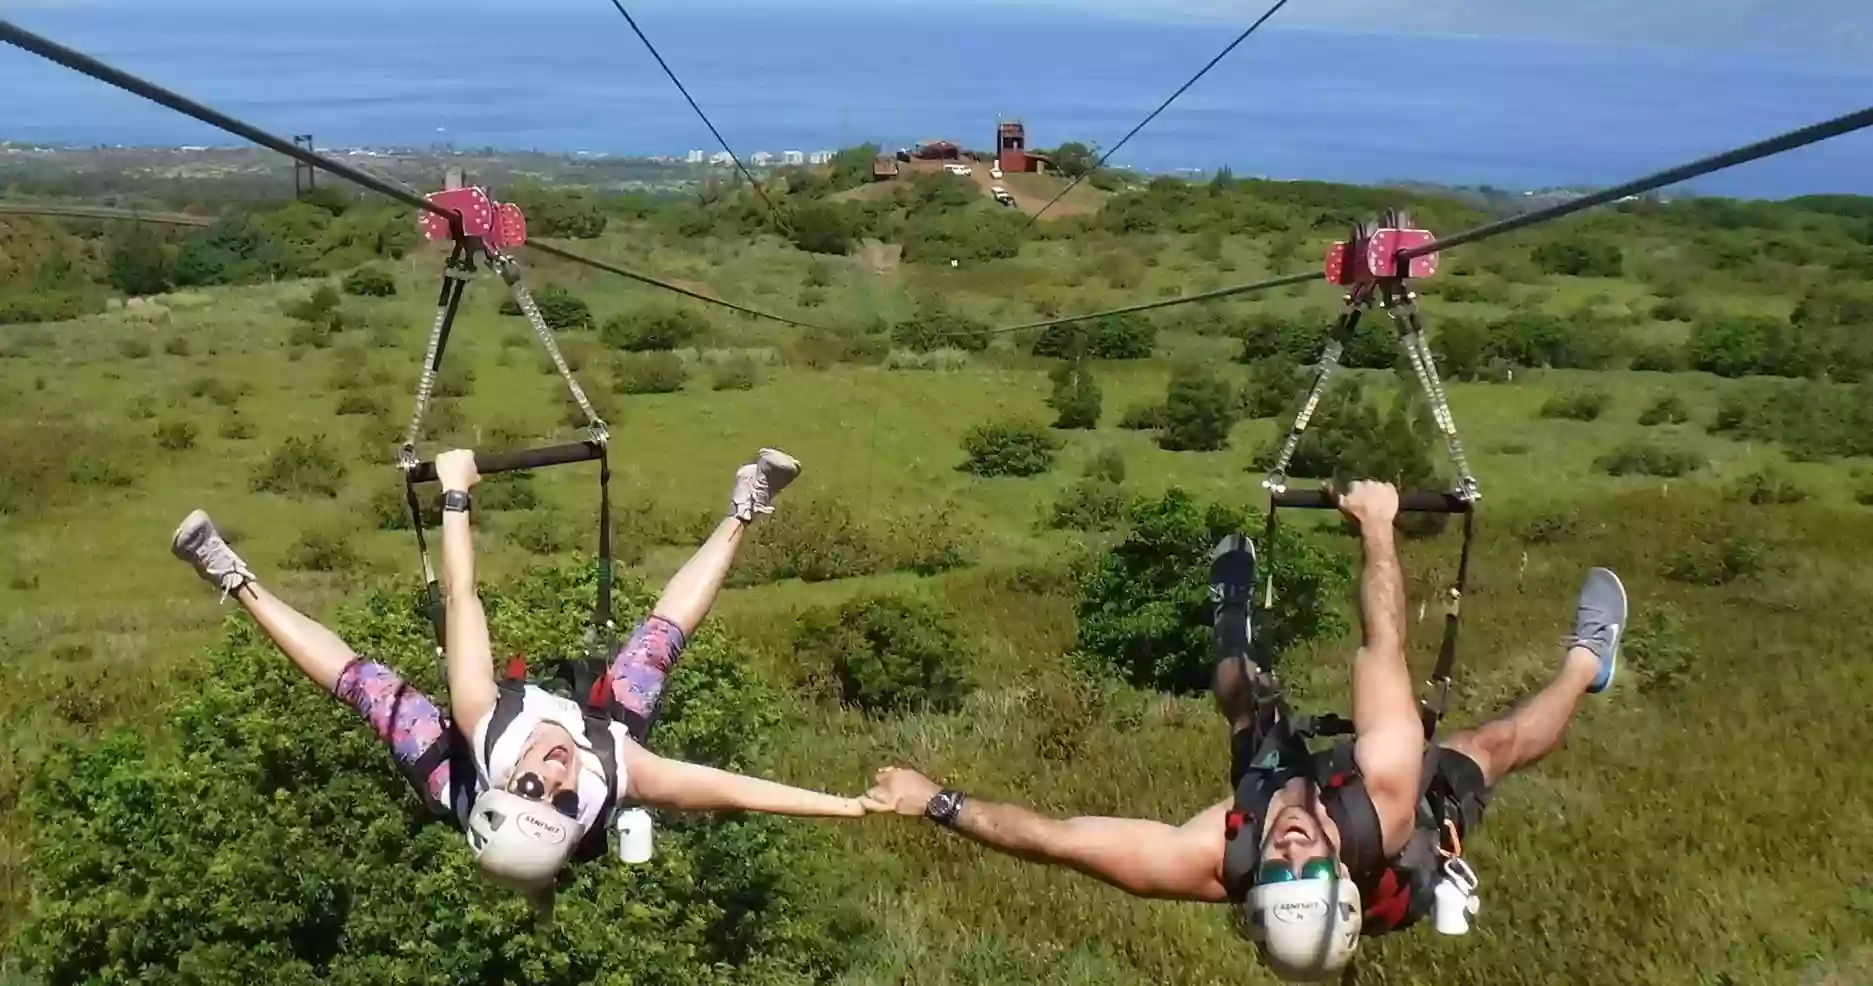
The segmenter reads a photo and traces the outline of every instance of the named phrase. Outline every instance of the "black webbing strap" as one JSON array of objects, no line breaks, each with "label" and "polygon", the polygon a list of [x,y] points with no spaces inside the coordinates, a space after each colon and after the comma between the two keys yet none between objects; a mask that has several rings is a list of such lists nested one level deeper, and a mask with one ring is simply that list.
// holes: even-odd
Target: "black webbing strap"
[{"label": "black webbing strap", "polygon": [[1433,739],[1439,720],[1446,710],[1451,676],[1456,661],[1461,612],[1473,541],[1475,510],[1463,513],[1463,537],[1459,563],[1455,577],[1448,591],[1444,628],[1437,661],[1430,680],[1431,694],[1419,703],[1426,741]]}]

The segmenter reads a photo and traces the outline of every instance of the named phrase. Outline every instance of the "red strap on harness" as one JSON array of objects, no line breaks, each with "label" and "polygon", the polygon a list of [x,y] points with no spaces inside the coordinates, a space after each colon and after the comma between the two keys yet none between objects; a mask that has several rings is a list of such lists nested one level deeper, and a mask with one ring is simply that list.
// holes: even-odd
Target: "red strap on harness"
[{"label": "red strap on harness", "polygon": [[1237,833],[1244,825],[1246,820],[1244,813],[1232,810],[1226,814],[1225,827],[1226,837],[1233,839]]},{"label": "red strap on harness", "polygon": [[1410,888],[1400,880],[1395,869],[1388,868],[1381,875],[1371,900],[1365,908],[1365,921],[1377,924],[1375,930],[1395,928],[1404,922],[1408,915],[1411,898]]},{"label": "red strap on harness", "polygon": [[520,655],[514,655],[507,663],[505,675],[508,680],[519,682],[524,682],[527,671],[524,657]]}]

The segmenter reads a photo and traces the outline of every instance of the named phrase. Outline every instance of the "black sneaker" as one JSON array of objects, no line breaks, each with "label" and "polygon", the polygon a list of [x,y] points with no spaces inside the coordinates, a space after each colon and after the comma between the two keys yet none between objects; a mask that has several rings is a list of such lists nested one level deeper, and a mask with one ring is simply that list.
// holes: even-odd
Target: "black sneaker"
[{"label": "black sneaker", "polygon": [[1256,558],[1252,540],[1240,534],[1230,534],[1220,540],[1210,554],[1209,594],[1213,615],[1213,638],[1218,659],[1248,656],[1252,632],[1252,602],[1256,573]]}]

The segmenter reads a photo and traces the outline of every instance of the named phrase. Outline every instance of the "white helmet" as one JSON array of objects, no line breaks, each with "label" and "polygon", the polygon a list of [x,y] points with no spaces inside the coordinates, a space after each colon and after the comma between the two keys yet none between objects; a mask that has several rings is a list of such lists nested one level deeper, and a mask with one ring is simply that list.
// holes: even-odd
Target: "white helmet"
[{"label": "white helmet", "polygon": [[499,789],[490,789],[477,798],[471,810],[466,833],[480,866],[498,882],[520,889],[537,889],[551,884],[558,871],[563,867],[584,834],[579,822],[558,813],[548,806]]},{"label": "white helmet", "polygon": [[1362,915],[1359,891],[1353,881],[1340,874],[1255,885],[1244,903],[1249,931],[1268,966],[1282,979],[1295,982],[1322,981],[1339,975],[1353,958],[1359,942]]}]

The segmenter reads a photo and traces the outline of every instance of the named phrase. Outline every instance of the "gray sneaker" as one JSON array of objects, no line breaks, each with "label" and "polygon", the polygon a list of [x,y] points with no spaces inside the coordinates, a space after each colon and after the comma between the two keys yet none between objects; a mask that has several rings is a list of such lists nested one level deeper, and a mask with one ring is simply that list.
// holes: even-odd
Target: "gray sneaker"
[{"label": "gray sneaker", "polygon": [[1590,570],[1583,584],[1578,598],[1576,619],[1573,631],[1563,642],[1568,648],[1582,647],[1592,652],[1601,660],[1601,670],[1587,690],[1590,694],[1604,691],[1611,683],[1616,672],[1619,640],[1627,620],[1627,597],[1625,589],[1618,577],[1610,570],[1596,567]]},{"label": "gray sneaker", "polygon": [[195,510],[176,529],[172,539],[172,552],[179,558],[191,564],[202,578],[222,590],[221,602],[248,583],[257,581],[252,572],[221,536],[204,510]]},{"label": "gray sneaker", "polygon": [[737,470],[731,498],[730,515],[750,523],[757,514],[771,514],[774,509],[772,499],[799,475],[801,466],[797,459],[775,449],[762,448],[755,460]]}]

